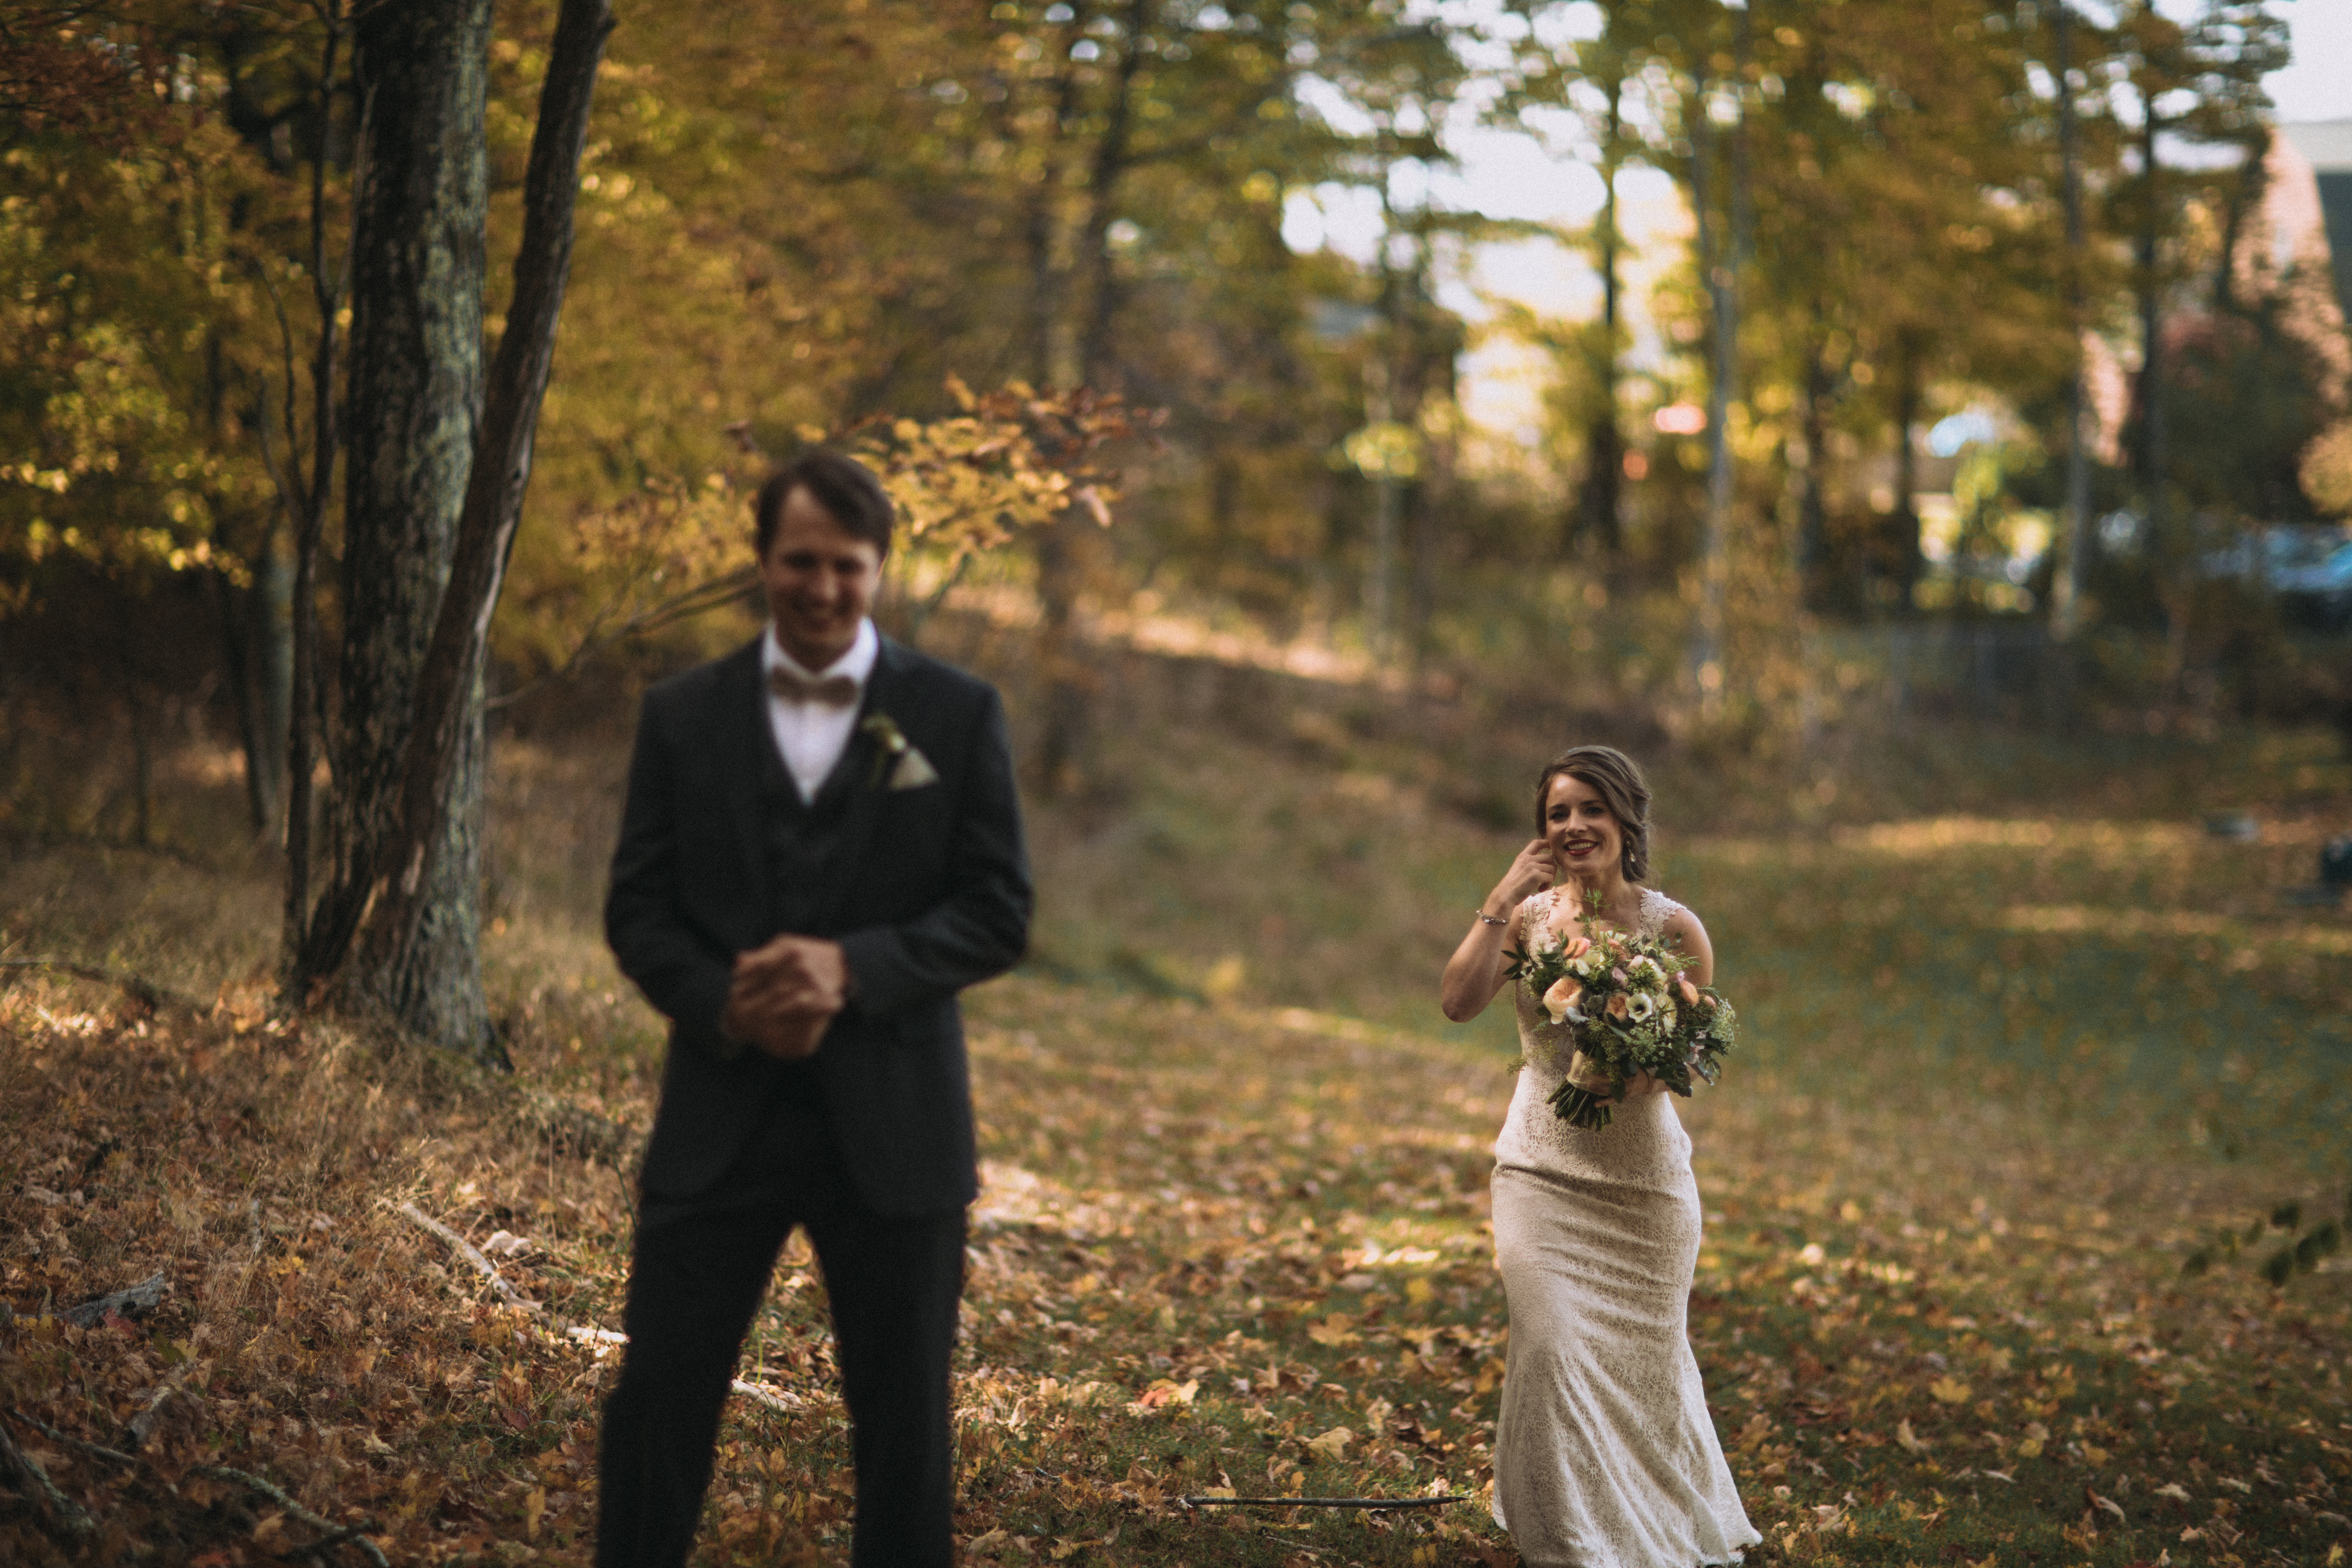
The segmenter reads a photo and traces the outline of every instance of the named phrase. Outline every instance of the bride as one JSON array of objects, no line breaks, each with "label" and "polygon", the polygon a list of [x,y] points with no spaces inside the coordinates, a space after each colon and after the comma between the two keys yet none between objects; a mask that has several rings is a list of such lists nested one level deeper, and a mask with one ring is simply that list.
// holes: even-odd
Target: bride
[{"label": "bride", "polygon": [[[1636,1079],[1605,1128],[1570,1129],[1548,1105],[1572,1053],[1522,987],[1515,987],[1525,1061],[1495,1154],[1492,1221],[1511,1324],[1494,1459],[1494,1512],[1530,1568],[1686,1568],[1734,1563],[1760,1538],[1745,1515],[1706,1408],[1698,1367],[1685,1338],[1686,1307],[1699,1247],[1701,1215],[1687,1138],[1655,1079]],[[1706,931],[1692,911],[1646,887],[1649,791],[1636,764],[1611,747],[1577,746],[1545,768],[1536,795],[1538,831],[1488,895],[1443,975],[1442,1006],[1457,1023],[1478,1016],[1506,983],[1507,948],[1527,947],[1546,924],[1565,929],[1597,899],[1597,919],[1621,930],[1669,942],[1692,958],[1691,979],[1709,984],[1714,960]]]}]

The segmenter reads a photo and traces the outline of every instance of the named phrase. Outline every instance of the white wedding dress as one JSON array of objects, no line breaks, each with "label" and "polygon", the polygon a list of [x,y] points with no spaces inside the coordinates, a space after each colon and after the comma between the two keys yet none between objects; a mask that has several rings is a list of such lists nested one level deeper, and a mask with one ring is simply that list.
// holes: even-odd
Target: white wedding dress
[{"label": "white wedding dress", "polygon": [[[1706,1405],[1698,1366],[1685,1336],[1686,1309],[1700,1242],[1701,1215],[1687,1137],[1664,1093],[1617,1105],[1610,1125],[1591,1131],[1570,1129],[1547,1102],[1562,1079],[1571,1048],[1521,985],[1513,985],[1526,1063],[1496,1150],[1492,1221],[1511,1321],[1494,1460],[1494,1511],[1529,1568],[1687,1568],[1734,1563],[1760,1538],[1745,1515]],[[1643,889],[1640,934],[1655,938],[1680,906],[1654,889]],[[1552,917],[1553,894],[1542,891],[1520,905],[1520,942]]]}]

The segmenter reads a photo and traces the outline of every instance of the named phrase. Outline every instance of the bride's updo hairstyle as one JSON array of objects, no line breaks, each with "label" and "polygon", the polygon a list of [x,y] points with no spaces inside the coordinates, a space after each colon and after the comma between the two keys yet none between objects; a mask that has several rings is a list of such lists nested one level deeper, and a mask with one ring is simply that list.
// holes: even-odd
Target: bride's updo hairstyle
[{"label": "bride's updo hairstyle", "polygon": [[1578,778],[1597,792],[1616,820],[1622,835],[1622,873],[1628,882],[1643,883],[1648,873],[1651,792],[1637,763],[1615,748],[1597,744],[1573,747],[1546,764],[1534,795],[1537,836],[1546,836],[1545,815],[1550,784],[1562,774]]}]

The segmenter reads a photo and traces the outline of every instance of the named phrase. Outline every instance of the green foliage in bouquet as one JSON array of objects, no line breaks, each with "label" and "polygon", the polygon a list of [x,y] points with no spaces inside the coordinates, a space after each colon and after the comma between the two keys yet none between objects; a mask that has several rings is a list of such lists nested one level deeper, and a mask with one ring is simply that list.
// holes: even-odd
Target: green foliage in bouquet
[{"label": "green foliage in bouquet", "polygon": [[1557,1114],[1574,1127],[1590,1130],[1610,1124],[1612,1101],[1622,1099],[1633,1079],[1644,1072],[1678,1095],[1690,1096],[1695,1078],[1713,1084],[1720,1079],[1720,1058],[1737,1044],[1737,1013],[1717,989],[1694,984],[1682,973],[1691,960],[1662,942],[1601,925],[1591,903],[1574,931],[1544,930],[1507,954],[1509,977],[1527,988],[1547,1017],[1538,1029],[1557,1032],[1574,1051],[1564,1080],[1549,1100]]}]

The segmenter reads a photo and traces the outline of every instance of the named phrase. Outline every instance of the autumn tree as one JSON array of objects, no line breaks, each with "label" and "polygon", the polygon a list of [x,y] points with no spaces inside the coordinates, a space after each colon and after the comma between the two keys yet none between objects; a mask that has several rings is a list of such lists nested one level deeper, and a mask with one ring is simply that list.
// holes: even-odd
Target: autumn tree
[{"label": "autumn tree", "polygon": [[[265,535],[274,512],[270,483],[250,439],[259,412],[247,393],[265,361],[256,331],[268,320],[273,254],[239,215],[270,195],[273,179],[225,124],[190,117],[169,101],[160,72],[174,59],[206,89],[217,84],[216,58],[181,59],[176,6],[59,6],[15,10],[0,26],[0,266],[10,281],[0,309],[0,427],[13,461],[0,467],[0,616],[61,612],[47,625],[60,670],[98,669],[129,717],[136,775],[131,837],[146,840],[157,702],[178,654],[163,646],[158,605],[206,588],[219,604],[233,677],[253,606],[270,592]],[[254,774],[276,752],[266,717],[268,672],[232,680]],[[57,596],[80,582],[134,609],[112,634],[94,637]],[[256,779],[256,829],[269,826],[274,800],[266,779]]]},{"label": "autumn tree", "polygon": [[[532,143],[513,290],[484,399],[481,329],[486,260],[489,7],[487,0],[446,0],[362,13],[358,23],[357,89],[362,107],[362,173],[356,206],[341,689],[342,700],[327,882],[293,952],[288,989],[299,998],[328,981],[424,1037],[483,1058],[501,1055],[489,1026],[478,963],[486,738],[481,689],[488,637],[528,481],[535,428],[569,269],[574,195],[596,68],[611,23],[608,0],[567,0],[560,11]],[[307,867],[294,862],[289,885],[298,890]]]},{"label": "autumn tree", "polygon": [[1567,544],[1587,542],[1602,561],[1614,564],[1622,548],[1625,440],[1622,403],[1622,358],[1629,343],[1622,273],[1627,247],[1620,213],[1620,176],[1644,153],[1645,138],[1638,120],[1643,65],[1654,56],[1656,33],[1647,6],[1635,0],[1611,0],[1598,6],[1599,26],[1593,36],[1555,45],[1547,36],[1569,7],[1547,4],[1527,8],[1529,26],[1518,38],[1509,83],[1495,107],[1507,120],[1539,127],[1544,111],[1567,111],[1601,185],[1601,203],[1584,242],[1601,286],[1601,310],[1570,350],[1580,363],[1580,407],[1570,414],[1584,434],[1583,467],[1564,531]]}]

